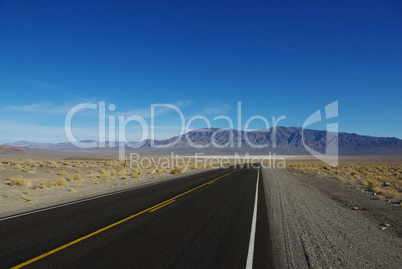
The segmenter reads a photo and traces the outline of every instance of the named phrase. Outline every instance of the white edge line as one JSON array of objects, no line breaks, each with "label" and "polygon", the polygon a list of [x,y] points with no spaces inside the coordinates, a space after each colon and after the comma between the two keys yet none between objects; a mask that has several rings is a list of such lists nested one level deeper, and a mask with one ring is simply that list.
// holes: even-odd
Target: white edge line
[{"label": "white edge line", "polygon": [[255,240],[256,226],[257,213],[258,197],[259,178],[260,168],[258,168],[257,178],[256,189],[255,199],[253,215],[251,227],[250,239],[249,243],[248,254],[247,258],[246,269],[252,269],[253,267],[254,247]]}]

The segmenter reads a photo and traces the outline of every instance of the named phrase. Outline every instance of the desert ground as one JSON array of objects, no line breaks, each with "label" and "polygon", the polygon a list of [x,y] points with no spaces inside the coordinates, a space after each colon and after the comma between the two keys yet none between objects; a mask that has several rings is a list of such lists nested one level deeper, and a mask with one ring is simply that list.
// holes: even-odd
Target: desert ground
[{"label": "desert ground", "polygon": [[[219,163],[204,161],[209,158],[222,159],[224,164],[228,165],[236,162],[228,156],[203,156],[200,163],[196,161],[190,156],[185,156],[180,159],[172,159],[172,156],[141,156],[141,160],[124,162],[119,160],[111,153],[86,153],[33,151],[20,154],[9,153],[0,155],[0,216],[6,215],[62,203],[73,200],[141,185],[155,183],[177,177],[183,174],[194,173],[200,170],[210,169],[219,166]],[[303,175],[311,178],[320,177],[322,184],[328,184],[328,179],[337,181],[340,185],[348,185],[372,198],[396,205],[399,205],[402,198],[402,158],[395,156],[349,156],[341,157],[339,165],[335,167],[318,162],[313,156],[278,156],[286,161],[279,164],[279,168],[285,167],[288,172],[294,175]],[[262,158],[265,156],[251,156],[251,158]],[[237,163],[244,159],[240,158]]]},{"label": "desert ground", "polygon": [[399,201],[393,198],[381,198],[362,184],[359,188],[335,177],[322,174],[316,174],[294,170],[264,169],[262,172],[268,208],[269,222],[275,261],[279,268],[400,268],[401,255],[402,209]]}]

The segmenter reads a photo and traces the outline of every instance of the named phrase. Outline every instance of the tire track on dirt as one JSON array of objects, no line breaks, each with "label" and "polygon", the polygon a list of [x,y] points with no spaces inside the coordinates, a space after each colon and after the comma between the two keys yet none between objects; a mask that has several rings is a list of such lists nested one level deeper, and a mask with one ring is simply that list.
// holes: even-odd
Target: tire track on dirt
[{"label": "tire track on dirt", "polygon": [[[377,224],[373,223],[360,212],[351,210],[340,203],[321,193],[307,183],[298,180],[298,176],[292,174],[285,170],[275,169],[263,169],[262,172],[267,201],[271,235],[273,241],[275,262],[278,268],[359,268],[376,267],[399,268],[401,257],[400,251],[401,247],[401,239],[388,232],[380,230]],[[322,179],[324,185],[326,179]]]}]

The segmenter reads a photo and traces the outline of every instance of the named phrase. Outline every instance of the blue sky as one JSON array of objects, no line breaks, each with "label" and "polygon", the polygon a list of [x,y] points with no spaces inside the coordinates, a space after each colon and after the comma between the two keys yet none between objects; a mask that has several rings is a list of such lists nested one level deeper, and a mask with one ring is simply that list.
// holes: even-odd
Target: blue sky
[{"label": "blue sky", "polygon": [[[0,1],[0,143],[24,140],[43,142],[66,142],[64,131],[65,116],[69,110],[77,104],[105,102],[117,106],[114,112],[107,111],[107,117],[139,115],[150,125],[150,105],[160,103],[173,104],[180,109],[188,121],[192,116],[201,115],[209,119],[214,127],[229,128],[226,121],[212,119],[221,115],[231,117],[237,130],[237,107],[240,100],[242,108],[242,127],[251,116],[260,115],[272,122],[272,117],[287,116],[278,125],[301,127],[308,116],[332,102],[339,100],[339,131],[370,135],[402,138],[402,3],[398,1],[84,1]],[[74,133],[78,139],[98,139],[98,111],[87,109],[76,114],[73,120]],[[178,134],[179,118],[175,111],[161,108],[155,119],[156,138],[166,138]],[[139,139],[141,131],[138,124],[134,122],[127,125],[127,137],[132,140]],[[207,127],[201,120],[196,120],[188,127],[193,128]],[[262,121],[257,120],[250,123],[250,128],[264,128]],[[310,126],[314,129],[325,129],[325,122]]]}]

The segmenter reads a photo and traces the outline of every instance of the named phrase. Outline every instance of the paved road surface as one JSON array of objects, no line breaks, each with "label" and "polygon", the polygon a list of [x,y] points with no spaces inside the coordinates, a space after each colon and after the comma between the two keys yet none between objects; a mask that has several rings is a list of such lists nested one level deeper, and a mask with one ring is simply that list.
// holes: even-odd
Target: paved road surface
[{"label": "paved road surface", "polygon": [[246,268],[247,259],[253,258],[253,268],[272,268],[272,256],[266,205],[260,174],[256,215],[255,241],[250,243],[254,210],[256,199],[257,168],[229,168],[210,171],[151,186],[132,190],[105,197],[8,219],[0,219],[0,268],[8,268],[25,264],[27,268],[210,268]]}]

